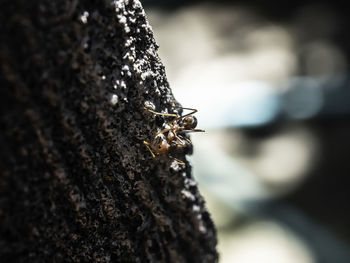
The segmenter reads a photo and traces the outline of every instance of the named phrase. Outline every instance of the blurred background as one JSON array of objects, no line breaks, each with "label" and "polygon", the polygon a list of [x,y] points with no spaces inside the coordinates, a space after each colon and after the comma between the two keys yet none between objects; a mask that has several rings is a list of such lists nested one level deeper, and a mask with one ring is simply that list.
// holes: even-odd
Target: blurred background
[{"label": "blurred background", "polygon": [[206,133],[193,134],[194,155],[190,157],[198,183],[218,230],[220,262],[225,263],[317,263],[350,263],[350,210],[347,205],[350,198],[349,183],[350,157],[350,82],[349,75],[350,41],[348,11],[343,2],[287,1],[216,1],[142,0],[160,48],[159,52],[166,69],[168,78],[176,98],[185,107],[197,108],[198,128],[205,129]]}]

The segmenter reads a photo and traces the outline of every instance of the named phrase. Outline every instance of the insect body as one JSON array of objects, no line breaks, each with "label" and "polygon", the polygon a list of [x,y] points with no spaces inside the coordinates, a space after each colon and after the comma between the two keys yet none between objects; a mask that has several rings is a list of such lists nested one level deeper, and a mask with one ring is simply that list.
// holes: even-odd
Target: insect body
[{"label": "insect body", "polygon": [[[196,129],[197,123],[197,119],[192,115],[198,111],[196,109],[186,108],[181,108],[186,110],[190,110],[191,112],[182,116],[175,114],[171,114],[161,113],[157,112],[145,107],[145,109],[154,114],[159,115],[173,117],[174,119],[167,124],[168,127],[156,133],[151,143],[144,140],[144,143],[154,158],[160,155],[168,154],[177,150],[181,148],[186,147],[191,145],[191,141],[182,135],[191,132],[204,132],[204,130]],[[180,164],[184,165],[185,163],[171,156]]]}]

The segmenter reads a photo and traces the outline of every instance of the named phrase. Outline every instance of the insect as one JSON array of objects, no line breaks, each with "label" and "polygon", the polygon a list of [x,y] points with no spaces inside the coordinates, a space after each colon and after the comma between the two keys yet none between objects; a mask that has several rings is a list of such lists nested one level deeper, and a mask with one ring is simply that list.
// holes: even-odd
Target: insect
[{"label": "insect", "polygon": [[[169,154],[176,151],[180,149],[191,145],[191,141],[187,138],[182,135],[192,132],[204,132],[204,130],[199,129],[195,129],[197,125],[197,120],[195,116],[193,116],[197,111],[196,109],[188,108],[180,108],[186,110],[192,111],[182,116],[175,114],[170,114],[157,112],[148,108],[144,107],[144,109],[156,115],[167,116],[174,118],[167,124],[168,127],[156,133],[151,143],[146,141],[143,142],[150,152],[154,158],[161,155]],[[177,161],[181,166],[186,164],[170,155],[169,156]]]}]

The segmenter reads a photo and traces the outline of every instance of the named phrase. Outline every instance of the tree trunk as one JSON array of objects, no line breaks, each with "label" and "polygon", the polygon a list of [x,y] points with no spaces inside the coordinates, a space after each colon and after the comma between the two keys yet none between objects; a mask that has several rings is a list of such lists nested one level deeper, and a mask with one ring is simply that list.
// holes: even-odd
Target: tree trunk
[{"label": "tree trunk", "polygon": [[175,157],[187,163],[182,166],[168,155],[154,159],[142,141],[150,141],[169,119],[165,116],[157,116],[144,109],[145,104],[159,112],[182,113],[169,88],[163,67],[157,54],[157,45],[139,0],[99,1],[4,0],[0,5],[0,60],[0,128],[1,158],[0,167],[0,262],[217,262],[215,229],[191,174],[191,167],[184,157],[191,149],[178,152]]}]

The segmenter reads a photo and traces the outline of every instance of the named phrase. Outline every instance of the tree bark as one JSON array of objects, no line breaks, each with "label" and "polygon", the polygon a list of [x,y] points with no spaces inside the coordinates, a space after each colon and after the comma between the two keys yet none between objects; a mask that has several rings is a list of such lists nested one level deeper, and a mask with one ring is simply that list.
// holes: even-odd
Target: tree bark
[{"label": "tree bark", "polygon": [[193,149],[185,149],[177,154],[176,158],[183,160],[187,165],[181,165],[167,155],[154,159],[142,142],[151,140],[169,119],[165,116],[157,116],[143,109],[145,105],[153,107],[157,111],[181,114],[180,106],[173,97],[166,78],[164,68],[157,54],[157,45],[139,0],[97,1],[5,0],[0,5],[0,60],[0,128],[1,157],[0,166],[0,258],[2,262],[217,262],[215,229],[191,174],[191,168],[184,155]]}]

